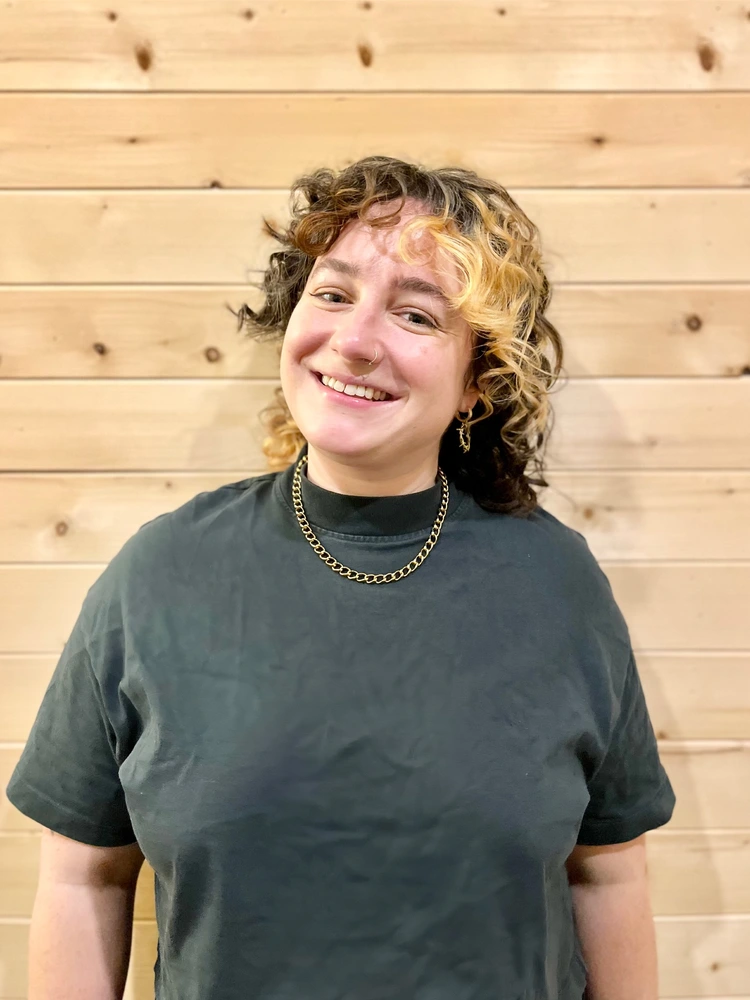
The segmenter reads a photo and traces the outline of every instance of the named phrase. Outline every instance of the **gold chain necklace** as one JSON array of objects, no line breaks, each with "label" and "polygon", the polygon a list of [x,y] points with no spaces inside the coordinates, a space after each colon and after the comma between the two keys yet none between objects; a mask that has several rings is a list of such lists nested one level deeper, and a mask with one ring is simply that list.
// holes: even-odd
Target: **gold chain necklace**
[{"label": "gold chain necklace", "polygon": [[308,456],[304,455],[296,466],[292,484],[292,496],[296,517],[305,536],[313,549],[326,564],[340,575],[357,582],[372,584],[390,583],[404,578],[420,566],[437,542],[448,507],[450,494],[448,481],[441,468],[437,468],[442,484],[442,497],[439,511],[427,541],[416,557],[399,570],[383,574],[374,574],[358,572],[343,565],[325,549],[313,531],[306,517],[301,498],[301,471],[303,466],[307,464]]}]

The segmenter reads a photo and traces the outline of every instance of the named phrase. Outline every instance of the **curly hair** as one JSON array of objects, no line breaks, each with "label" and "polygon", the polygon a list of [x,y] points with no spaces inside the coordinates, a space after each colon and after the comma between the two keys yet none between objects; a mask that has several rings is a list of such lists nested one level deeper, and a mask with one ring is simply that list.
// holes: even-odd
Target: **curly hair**
[{"label": "curly hair", "polygon": [[[303,292],[316,258],[330,249],[348,222],[357,218],[376,228],[393,224],[407,197],[418,200],[427,210],[403,227],[398,249],[405,262],[416,263],[407,238],[416,230],[429,233],[458,269],[461,291],[448,299],[473,330],[474,344],[466,385],[479,387],[482,413],[470,415],[471,450],[460,450],[456,415],[440,440],[439,463],[447,477],[489,511],[526,517],[539,505],[534,487],[545,487],[543,451],[553,422],[549,394],[564,362],[560,334],[544,315],[552,293],[542,265],[537,229],[503,186],[457,166],[432,169],[386,156],[368,156],[337,172],[325,167],[295,179],[290,192],[291,222],[278,230],[264,217],[264,230],[283,246],[271,254],[265,274],[256,287],[266,295],[263,306],[256,312],[244,303],[236,313],[239,330],[258,340],[282,341],[289,319]],[[292,462],[305,442],[278,387],[274,402],[259,415],[267,434],[262,444],[270,469],[283,469]],[[366,218],[372,204],[396,202],[392,213]]]}]

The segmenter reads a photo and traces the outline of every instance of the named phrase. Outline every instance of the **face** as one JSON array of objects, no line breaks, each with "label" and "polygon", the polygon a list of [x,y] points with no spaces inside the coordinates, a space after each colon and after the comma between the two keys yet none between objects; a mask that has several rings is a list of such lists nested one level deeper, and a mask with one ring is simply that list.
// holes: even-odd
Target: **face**
[{"label": "face", "polygon": [[[409,265],[397,254],[398,239],[405,222],[424,211],[418,203],[407,200],[396,225],[379,230],[353,219],[324,256],[318,258],[285,332],[281,356],[281,383],[290,412],[312,450],[344,462],[373,466],[426,467],[436,464],[441,438],[457,411],[470,411],[479,396],[477,388],[464,388],[473,345],[471,328],[440,294],[461,289],[455,267],[444,257],[433,258],[430,264]],[[371,399],[355,393],[359,386],[387,392],[387,399]],[[385,213],[393,209],[380,204],[372,212]],[[325,385],[321,376],[331,377],[336,385]]]}]

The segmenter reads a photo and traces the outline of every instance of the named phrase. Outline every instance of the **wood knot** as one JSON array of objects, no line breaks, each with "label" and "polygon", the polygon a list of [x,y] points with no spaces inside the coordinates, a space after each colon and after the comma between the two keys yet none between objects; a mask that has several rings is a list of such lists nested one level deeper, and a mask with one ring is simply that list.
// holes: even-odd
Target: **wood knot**
[{"label": "wood knot", "polygon": [[360,44],[358,47],[358,52],[360,60],[363,66],[367,67],[371,66],[373,58],[373,52],[371,46],[364,44]]},{"label": "wood knot", "polygon": [[709,72],[713,70],[716,62],[717,53],[714,47],[708,42],[705,41],[700,43],[697,50],[701,66],[704,71]]},{"label": "wood knot", "polygon": [[98,354],[103,355],[107,353],[108,349],[104,343],[100,342],[96,342],[92,345],[93,348]]},{"label": "wood knot", "polygon": [[58,536],[64,536],[68,532],[69,528],[68,524],[64,521],[59,521],[55,526],[55,531]]},{"label": "wood knot", "polygon": [[703,324],[701,318],[696,314],[690,314],[685,320],[685,324],[689,330],[694,331],[700,330]]},{"label": "wood knot", "polygon": [[208,361],[212,363],[218,361],[221,357],[221,353],[215,346],[210,346],[205,349],[204,354]]},{"label": "wood knot", "polygon": [[150,69],[153,59],[153,51],[148,43],[145,43],[136,47],[135,51],[136,59],[141,70],[146,71]]}]

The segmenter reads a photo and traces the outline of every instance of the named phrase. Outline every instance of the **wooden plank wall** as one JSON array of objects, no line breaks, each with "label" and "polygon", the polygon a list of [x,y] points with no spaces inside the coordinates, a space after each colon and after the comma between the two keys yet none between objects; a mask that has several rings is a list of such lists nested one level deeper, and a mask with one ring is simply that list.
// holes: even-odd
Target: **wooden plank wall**
[{"label": "wooden plank wall", "polygon": [[[261,231],[261,214],[284,218],[289,183],[302,171],[325,164],[337,167],[371,152],[474,168],[504,183],[540,228],[555,293],[549,315],[564,336],[568,361],[549,458],[552,484],[543,505],[588,536],[629,622],[663,759],[679,800],[671,824],[647,836],[663,998],[750,998],[750,242],[750,3],[697,0],[460,0],[258,0],[10,1],[0,8],[0,774],[4,788],[84,593],[117,549],[146,520],[222,483],[264,470],[255,415],[276,384],[276,354],[238,340],[229,310],[254,299],[246,284],[272,249]],[[0,1000],[25,997],[27,933],[37,875],[39,829],[4,801],[0,807]],[[151,873],[145,868],[139,888],[128,998],[152,998],[155,936]]]}]

